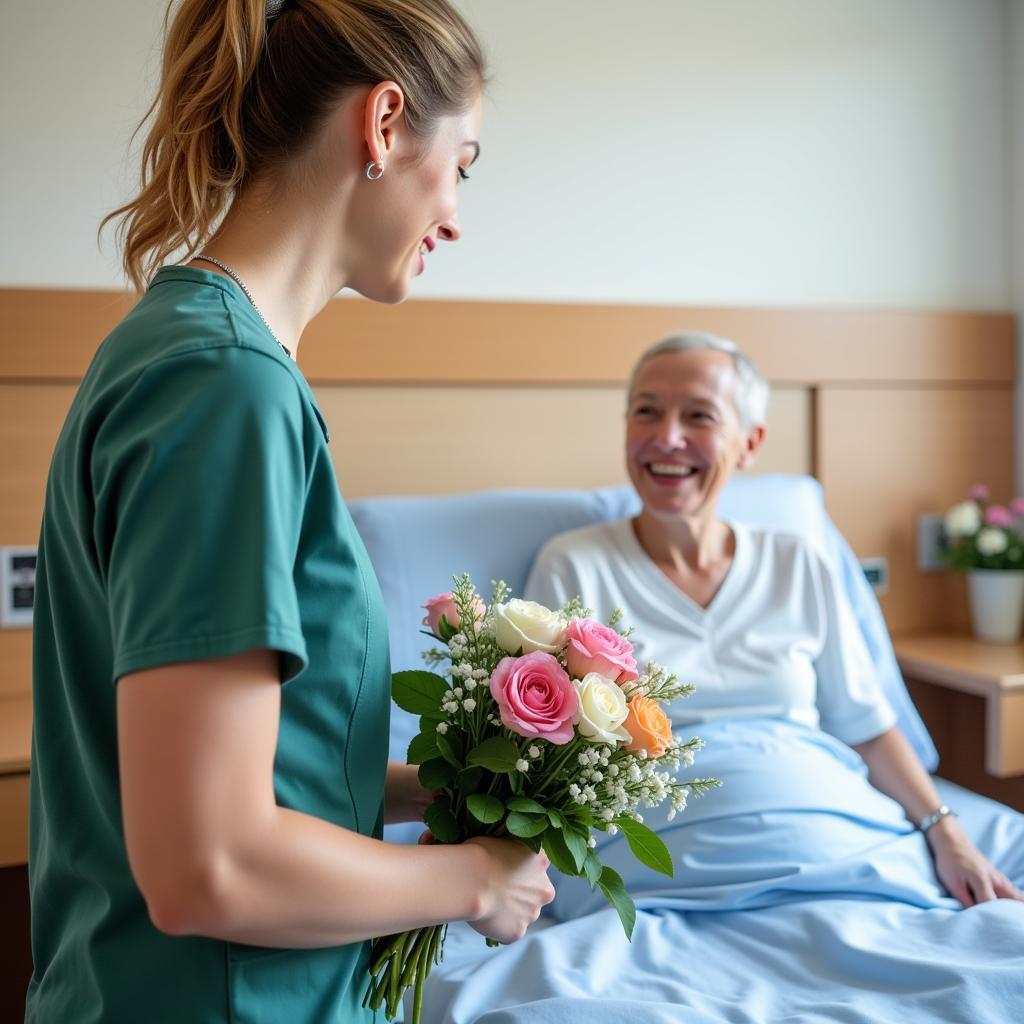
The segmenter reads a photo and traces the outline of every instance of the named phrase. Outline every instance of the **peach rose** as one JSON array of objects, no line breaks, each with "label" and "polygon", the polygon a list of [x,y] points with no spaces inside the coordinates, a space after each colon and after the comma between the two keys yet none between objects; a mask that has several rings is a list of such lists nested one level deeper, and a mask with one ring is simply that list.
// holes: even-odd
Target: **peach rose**
[{"label": "peach rose", "polygon": [[647,697],[635,696],[629,703],[628,713],[624,725],[632,738],[626,745],[626,749],[633,752],[646,751],[649,757],[658,758],[665,752],[672,740],[671,724],[667,716],[659,703]]}]

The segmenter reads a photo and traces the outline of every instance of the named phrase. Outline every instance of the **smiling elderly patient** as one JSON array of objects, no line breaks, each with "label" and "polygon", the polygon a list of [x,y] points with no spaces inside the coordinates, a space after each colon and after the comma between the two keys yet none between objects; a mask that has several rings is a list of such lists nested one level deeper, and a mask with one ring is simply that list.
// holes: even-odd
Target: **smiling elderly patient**
[{"label": "smiling elderly patient", "polygon": [[[629,383],[625,453],[629,476],[644,505],[638,517],[594,525],[555,538],[541,551],[527,586],[527,596],[555,608],[577,593],[602,616],[619,607],[644,638],[637,658],[663,663],[698,689],[672,711],[675,727],[701,721],[712,762],[717,748],[723,761],[703,768],[723,778],[726,785],[688,810],[684,820],[769,811],[771,798],[783,793],[786,810],[803,810],[796,835],[790,825],[770,838],[760,817],[745,829],[761,858],[773,858],[780,885],[790,885],[806,863],[835,862],[878,844],[879,830],[893,836],[911,832],[907,818],[925,834],[935,867],[919,847],[920,883],[943,899],[935,878],[966,907],[1000,897],[1022,899],[1020,891],[981,854],[950,810],[942,805],[930,777],[897,726],[850,607],[827,559],[798,535],[724,521],[717,513],[719,495],[734,471],[749,468],[764,440],[768,387],[752,362],[730,341],[705,334],[688,334],[664,339],[641,356]],[[720,875],[704,873],[690,838],[679,857],[687,869],[676,885],[721,894]],[[717,835],[706,831],[708,862],[721,866],[721,844],[742,842],[736,833]],[[749,883],[764,884],[765,860]],[[768,731],[750,732],[750,722],[769,723]]]}]

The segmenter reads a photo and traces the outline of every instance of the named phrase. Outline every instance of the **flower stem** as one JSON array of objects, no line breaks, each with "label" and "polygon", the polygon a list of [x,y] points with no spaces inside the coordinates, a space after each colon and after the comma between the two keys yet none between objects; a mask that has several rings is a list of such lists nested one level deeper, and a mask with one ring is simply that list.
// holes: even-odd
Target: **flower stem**
[{"label": "flower stem", "polygon": [[[389,1014],[397,1009],[402,992],[398,969],[390,969],[387,973],[389,984],[387,996],[387,1004]],[[410,932],[405,932],[401,936],[395,949],[393,962],[396,966],[401,961],[409,942]]]},{"label": "flower stem", "polygon": [[412,984],[414,974],[423,947],[429,944],[429,934],[432,928],[422,928],[417,930],[407,958],[401,970],[398,984],[403,992]]},{"label": "flower stem", "polygon": [[440,926],[434,926],[424,930],[425,938],[416,957],[415,979],[412,1014],[408,1024],[421,1024],[423,992],[423,985],[430,972],[432,963],[440,936]]}]

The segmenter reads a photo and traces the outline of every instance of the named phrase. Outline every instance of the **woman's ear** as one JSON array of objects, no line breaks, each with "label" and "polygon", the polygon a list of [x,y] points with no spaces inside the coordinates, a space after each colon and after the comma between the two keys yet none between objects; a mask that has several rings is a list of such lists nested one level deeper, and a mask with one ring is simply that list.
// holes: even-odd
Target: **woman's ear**
[{"label": "woman's ear", "polygon": [[391,80],[379,83],[370,90],[366,99],[364,117],[364,139],[371,159],[383,167],[394,148],[396,125],[402,121],[404,109],[404,93],[400,86]]},{"label": "woman's ear", "polygon": [[746,436],[744,448],[737,462],[737,469],[746,470],[754,463],[758,451],[764,442],[766,434],[766,429],[764,425],[757,425],[750,430]]}]

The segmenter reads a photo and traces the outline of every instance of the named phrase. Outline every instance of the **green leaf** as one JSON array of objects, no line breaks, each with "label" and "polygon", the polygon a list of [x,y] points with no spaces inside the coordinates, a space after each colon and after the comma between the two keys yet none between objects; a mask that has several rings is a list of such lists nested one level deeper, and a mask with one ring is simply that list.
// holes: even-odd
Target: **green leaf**
[{"label": "green leaf", "polygon": [[552,826],[557,829],[561,829],[567,826],[567,822],[564,816],[557,810],[552,808],[548,808],[546,813]]},{"label": "green leaf", "polygon": [[625,837],[634,856],[642,863],[652,869],[670,877],[674,877],[674,866],[671,854],[663,841],[655,832],[645,825],[630,818],[615,818],[615,822]]},{"label": "green leaf", "polygon": [[597,884],[608,901],[616,911],[624,929],[627,939],[631,940],[636,918],[636,910],[634,902],[626,890],[620,875],[608,866],[604,866],[598,879]]},{"label": "green leaf", "polygon": [[537,801],[526,797],[516,797],[508,802],[508,810],[530,814],[547,815],[547,809]]},{"label": "green leaf", "polygon": [[458,784],[462,792],[467,792],[474,793],[478,790],[481,779],[483,775],[483,769],[476,767],[462,768],[458,773]]},{"label": "green leaf", "polygon": [[439,633],[440,639],[446,643],[459,631],[449,623],[446,616],[442,615],[439,621]]},{"label": "green leaf", "polygon": [[576,805],[565,812],[566,818],[571,825],[580,827],[584,831],[589,834],[589,830],[593,824],[593,816],[589,809],[582,805]]},{"label": "green leaf", "polygon": [[518,759],[518,751],[516,746],[512,741],[499,736],[490,738],[471,750],[467,757],[467,764],[479,766],[493,772],[512,772],[515,768],[515,764]]},{"label": "green leaf", "polygon": [[392,677],[392,697],[396,704],[404,710],[416,715],[434,714],[439,710],[447,685],[443,677],[427,671],[415,670],[395,673]]},{"label": "green leaf", "polygon": [[576,866],[573,858],[566,845],[561,832],[554,828],[550,828],[543,834],[543,847],[554,867],[563,874],[570,876],[578,876],[580,873]]},{"label": "green leaf", "polygon": [[546,816],[539,816],[524,814],[520,812],[510,812],[506,820],[506,827],[509,833],[520,838],[526,838],[541,835],[549,826]]},{"label": "green leaf", "polygon": [[448,785],[452,780],[455,774],[452,766],[443,759],[435,758],[421,764],[418,774],[420,784],[427,789],[439,789]]},{"label": "green leaf", "polygon": [[422,732],[416,735],[409,744],[407,755],[407,763],[417,765],[438,757],[440,753],[435,740],[437,733],[432,731],[430,732]]},{"label": "green leaf", "polygon": [[589,883],[592,890],[597,884],[603,869],[600,859],[594,849],[588,849],[587,855],[584,862],[583,868],[583,872]]},{"label": "green leaf", "polygon": [[562,834],[568,849],[573,858],[577,871],[582,870],[589,849],[587,841],[589,836],[572,827],[562,829]]},{"label": "green leaf", "polygon": [[466,803],[471,814],[479,821],[485,824],[491,824],[501,820],[505,812],[505,807],[501,800],[494,796],[488,794],[474,793],[467,798]]},{"label": "green leaf", "polygon": [[436,733],[436,746],[442,757],[450,764],[457,769],[461,769],[463,766],[461,760],[462,746],[461,741],[449,734]]},{"label": "green leaf", "polygon": [[424,813],[424,821],[431,832],[438,841],[444,843],[456,843],[462,838],[455,816],[451,810],[447,799],[435,800]]}]

